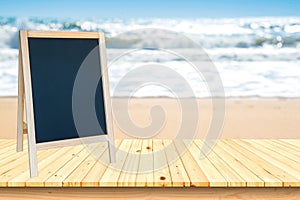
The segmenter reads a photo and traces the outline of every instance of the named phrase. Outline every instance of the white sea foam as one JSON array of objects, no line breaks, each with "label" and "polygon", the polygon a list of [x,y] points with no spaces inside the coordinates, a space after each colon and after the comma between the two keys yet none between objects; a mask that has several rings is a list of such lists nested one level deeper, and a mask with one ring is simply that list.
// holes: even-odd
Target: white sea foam
[{"label": "white sea foam", "polygon": [[[265,97],[300,97],[300,18],[295,17],[257,18],[217,19],[132,19],[125,20],[121,19],[86,20],[66,20],[31,18],[10,18],[0,17],[0,95],[17,95],[18,29],[48,30],[89,31],[104,31],[107,37],[108,62],[126,48],[143,48],[150,45],[159,46],[164,42],[169,42],[168,46],[175,50],[180,49],[189,55],[192,62],[207,61],[207,57],[196,54],[193,50],[187,48],[189,44],[173,40],[163,31],[155,30],[154,36],[145,41],[139,39],[146,37],[141,30],[138,34],[126,34],[120,39],[119,34],[132,30],[148,28],[166,29],[183,34],[201,46],[218,69],[224,86],[226,96]],[[213,81],[213,73],[210,80],[203,80],[184,59],[160,52],[143,50],[121,58],[117,63],[112,64],[109,72],[112,90],[112,94],[119,96],[130,95],[124,86],[117,94],[114,89],[120,79],[128,72],[136,67],[150,63],[154,63],[170,67],[182,75],[192,87],[196,96],[202,97],[211,95],[204,81]],[[133,95],[137,96],[174,96],[169,90],[156,85],[149,85],[142,88]],[[127,83],[134,85],[134,81]]]}]

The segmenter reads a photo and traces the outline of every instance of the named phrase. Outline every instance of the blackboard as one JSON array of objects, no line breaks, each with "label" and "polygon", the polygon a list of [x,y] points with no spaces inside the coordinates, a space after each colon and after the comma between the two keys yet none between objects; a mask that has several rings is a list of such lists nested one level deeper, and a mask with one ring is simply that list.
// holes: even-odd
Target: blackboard
[{"label": "blackboard", "polygon": [[[19,41],[18,96],[17,151],[23,151],[23,134],[27,133],[28,139],[28,147],[30,170],[31,177],[38,176],[37,157],[37,150],[61,147],[82,144],[101,142],[106,141],[108,145],[110,162],[115,162],[115,152],[112,121],[111,105],[109,88],[108,71],[106,59],[105,37],[104,33],[92,32],[60,32],[25,30],[21,30]],[[26,111],[27,129],[24,125],[24,112]],[[79,76],[79,74],[84,74],[84,76]]]},{"label": "blackboard", "polygon": [[[88,130],[79,134],[75,126],[72,111],[72,94],[75,78],[82,63],[91,51],[99,46],[98,39],[72,39],[68,38],[64,39],[52,38],[29,38],[29,50],[33,99],[34,110],[35,132],[36,142],[38,143],[89,136],[93,136],[101,134],[106,134],[106,127],[102,85],[102,79],[98,83],[95,101],[95,108],[100,125],[103,130]],[[91,64],[92,72],[97,74],[100,80],[101,74],[99,64],[100,59],[99,54],[93,57]]]}]

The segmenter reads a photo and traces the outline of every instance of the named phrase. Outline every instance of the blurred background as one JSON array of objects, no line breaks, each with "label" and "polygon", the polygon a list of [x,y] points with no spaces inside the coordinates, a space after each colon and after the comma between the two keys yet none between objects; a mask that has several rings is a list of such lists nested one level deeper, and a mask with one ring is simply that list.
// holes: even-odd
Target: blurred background
[{"label": "blurred background", "polygon": [[[216,0],[210,1],[160,1],[142,2],[134,0],[124,1],[98,1],[94,0],[82,1],[60,0],[45,1],[29,0],[25,2],[20,0],[2,1],[0,3],[0,96],[17,96],[17,68],[18,46],[18,29],[73,31],[102,31],[106,33],[109,59],[123,48],[140,48],[168,37],[165,33],[156,32],[157,41],[148,40],[146,45],[141,39],[143,33],[125,38],[118,38],[119,34],[138,29],[148,28],[167,29],[187,36],[204,49],[219,71],[225,90],[226,97],[300,97],[300,91],[300,2],[295,0],[280,1],[276,0],[253,1],[248,0],[242,1],[233,0],[225,1]],[[116,84],[126,71],[142,63],[153,62],[153,55],[157,57],[156,62],[179,69],[181,74],[187,78],[194,90],[197,97],[206,97],[210,95],[206,89],[198,85],[201,81],[197,74],[193,74],[190,68],[186,66],[186,62],[170,55],[161,55],[155,51],[144,51],[118,61],[117,66],[112,66],[110,76],[112,92]],[[137,96],[173,96],[163,88],[153,86],[145,88],[135,94]],[[174,41],[171,48],[188,48],[188,46],[180,41]],[[202,58],[194,56],[195,61]],[[187,52],[193,54],[193,51]]]},{"label": "blurred background", "polygon": [[[172,67],[182,75],[190,84],[196,96],[204,99],[210,97],[210,93],[203,85],[203,80],[187,64],[185,60],[154,50],[142,49],[148,45],[154,44],[159,47],[158,41],[163,41],[169,37],[162,31],[160,35],[159,29],[174,31],[189,38],[205,51],[218,70],[224,86],[225,94],[227,98],[226,117],[224,124],[223,137],[246,138],[292,138],[299,137],[299,132],[300,90],[300,1],[296,0],[247,0],[241,1],[235,0],[187,1],[139,1],[135,0],[121,1],[108,1],[88,0],[84,1],[58,0],[47,1],[35,0],[0,0],[0,97],[17,96],[18,64],[18,30],[23,29],[63,31],[103,31],[106,36],[108,60],[111,65],[109,74],[112,96],[126,97],[126,88],[121,93],[114,93],[114,88],[124,74],[135,67],[153,62]],[[5,129],[6,125],[15,119],[16,98],[3,100],[0,106],[1,116],[1,126],[7,137],[14,137],[15,128],[14,124]],[[165,88],[150,85],[142,88],[133,95],[137,97],[175,97],[172,93]],[[159,30],[155,33],[156,39],[142,40],[143,32],[139,35],[128,35],[128,37],[119,37],[123,32],[152,28]],[[203,106],[203,116],[206,121],[202,127],[202,136],[209,125],[211,111],[206,111],[209,107],[209,100],[198,104]],[[138,48],[142,51],[124,57],[116,62],[112,63],[112,59],[126,48]],[[184,49],[186,53],[193,54],[186,44],[179,41],[173,41],[170,49]],[[141,114],[135,119],[144,119],[140,107],[135,107]],[[192,56],[195,62],[200,61],[204,57]],[[177,119],[173,119],[169,126],[172,127]],[[149,106],[152,100],[143,102]],[[12,113],[12,117],[8,117],[7,113]],[[171,105],[170,110],[175,110]],[[148,123],[145,117],[144,123]]]}]

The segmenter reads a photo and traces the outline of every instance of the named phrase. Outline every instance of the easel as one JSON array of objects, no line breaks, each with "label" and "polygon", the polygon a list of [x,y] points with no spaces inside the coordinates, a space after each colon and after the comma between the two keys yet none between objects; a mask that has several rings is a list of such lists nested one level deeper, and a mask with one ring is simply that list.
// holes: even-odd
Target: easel
[{"label": "easel", "polygon": [[[78,145],[84,143],[94,143],[103,141],[107,141],[109,150],[110,162],[116,162],[112,122],[111,105],[109,89],[106,57],[105,44],[105,38],[103,33],[89,32],[62,32],[40,31],[29,31],[21,30],[19,37],[19,46],[18,87],[17,134],[17,152],[23,151],[23,137],[27,132],[28,142],[28,150],[29,158],[30,176],[34,177],[38,176],[37,155],[37,150],[41,150],[45,149],[75,145]],[[31,79],[29,55],[29,51],[28,38],[80,38],[97,39],[99,43],[101,69],[103,84],[103,89],[105,112],[107,124],[107,135],[94,136],[82,138],[78,138],[42,143],[36,143],[35,133],[34,114]],[[24,120],[24,115],[26,112],[27,126],[27,129]]]}]

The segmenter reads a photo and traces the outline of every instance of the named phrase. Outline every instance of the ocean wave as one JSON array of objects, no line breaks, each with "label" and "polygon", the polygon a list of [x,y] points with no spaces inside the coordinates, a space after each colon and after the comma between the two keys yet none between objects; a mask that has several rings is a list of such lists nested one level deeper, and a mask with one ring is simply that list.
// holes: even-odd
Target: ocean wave
[{"label": "ocean wave", "polygon": [[[147,48],[154,46],[161,49],[166,45],[175,52],[179,49],[189,55],[189,59],[194,62],[211,61],[216,65],[224,85],[226,97],[300,97],[300,17],[247,18],[227,19],[118,19],[88,20],[77,20],[69,19],[61,20],[49,18],[30,18],[0,17],[0,96],[7,95],[17,95],[18,33],[19,29],[66,31],[103,31],[106,36],[108,59],[109,63],[113,66],[112,59],[126,51],[126,48],[141,49],[132,56],[126,57],[110,69],[110,77],[112,94],[116,96],[123,96],[130,95],[124,87],[118,94],[114,94],[114,88],[122,76],[132,69],[133,67],[153,62],[172,67],[188,80],[190,84],[195,90],[196,97],[207,97],[211,95],[205,86],[204,81],[193,72],[185,59],[161,53],[155,49]],[[166,89],[155,86],[150,86],[137,92],[134,96],[173,96]],[[189,37],[191,41],[176,40],[164,30],[174,31],[185,37]],[[196,44],[203,49],[203,55],[199,55],[191,47]],[[154,30],[150,36],[145,34],[144,28]],[[125,32],[139,29],[134,34]],[[214,74],[210,74],[209,80],[213,81]]]},{"label": "ocean wave", "polygon": [[[14,48],[18,48],[18,30],[23,29],[44,30],[77,31],[101,31],[105,32],[108,39],[108,44],[112,48],[117,48],[143,46],[147,44],[141,44],[139,38],[144,35],[136,35],[136,37],[124,38],[117,38],[118,35],[127,31],[146,28],[151,28],[171,30],[185,35],[191,38],[204,48],[211,48],[234,47],[240,48],[257,47],[261,47],[267,45],[272,45],[280,48],[285,47],[297,47],[300,43],[300,18],[252,18],[230,19],[197,19],[193,20],[179,19],[137,19],[123,20],[117,19],[95,20],[61,20],[44,18],[8,18],[0,17],[0,32],[1,36],[0,43],[0,47],[4,46]],[[187,47],[179,43],[174,45],[174,48]],[[157,38],[165,39],[165,35],[157,33]]]}]

